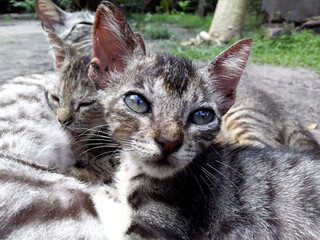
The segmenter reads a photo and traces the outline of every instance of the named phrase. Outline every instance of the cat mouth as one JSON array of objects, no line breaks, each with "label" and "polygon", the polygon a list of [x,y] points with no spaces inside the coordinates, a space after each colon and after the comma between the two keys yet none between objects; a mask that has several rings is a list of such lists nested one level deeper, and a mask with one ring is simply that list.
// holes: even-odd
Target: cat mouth
[{"label": "cat mouth", "polygon": [[155,161],[149,161],[148,164],[154,167],[168,167],[172,166],[172,165],[169,160],[168,157],[161,157],[161,158]]}]

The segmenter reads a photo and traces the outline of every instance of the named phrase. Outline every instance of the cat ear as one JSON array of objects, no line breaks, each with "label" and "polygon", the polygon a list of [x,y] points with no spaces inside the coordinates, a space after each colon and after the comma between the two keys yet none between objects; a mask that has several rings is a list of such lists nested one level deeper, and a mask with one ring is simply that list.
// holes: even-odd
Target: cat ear
[{"label": "cat ear", "polygon": [[208,68],[211,80],[214,84],[216,89],[214,89],[222,94],[222,98],[218,108],[221,114],[224,115],[235,102],[235,98],[236,88],[240,79],[247,62],[250,52],[252,44],[252,38],[248,38],[239,41],[234,44],[226,50],[220,54],[214,59],[210,62]]},{"label": "cat ear", "polygon": [[35,9],[36,9],[37,17],[39,18],[43,25],[45,29],[48,29],[54,32],[59,25],[64,25],[64,21],[66,20],[67,13],[65,12],[54,4],[51,0],[36,0],[36,4]]},{"label": "cat ear", "polygon": [[47,30],[46,33],[52,50],[54,55],[56,69],[59,69],[62,65],[63,62],[67,56],[68,55],[70,54],[70,50],[58,36],[51,31]]},{"label": "cat ear", "polygon": [[129,58],[136,56],[144,56],[145,48],[143,40],[139,33],[134,34],[131,29],[126,19],[117,7],[110,2],[104,1],[99,6],[97,10],[93,30],[93,51],[92,62],[90,66],[89,73],[90,78],[92,79],[97,88],[105,88],[108,84],[108,79],[112,71],[123,71]]},{"label": "cat ear", "polygon": [[134,34],[137,39],[139,42],[139,43],[144,55],[146,55],[146,51],[145,44],[143,38],[141,34],[137,32],[134,33]]}]

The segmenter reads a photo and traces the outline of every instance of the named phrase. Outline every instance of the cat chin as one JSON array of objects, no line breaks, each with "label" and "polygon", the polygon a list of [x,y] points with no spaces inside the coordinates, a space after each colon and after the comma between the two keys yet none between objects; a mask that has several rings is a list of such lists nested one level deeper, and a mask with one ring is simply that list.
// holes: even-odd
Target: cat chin
[{"label": "cat chin", "polygon": [[160,161],[156,162],[155,161],[149,162],[142,161],[138,163],[140,164],[140,166],[145,174],[151,177],[159,179],[163,179],[168,178],[172,176],[186,167],[186,165],[184,164],[176,164],[174,165],[169,162],[164,162],[164,163]]}]

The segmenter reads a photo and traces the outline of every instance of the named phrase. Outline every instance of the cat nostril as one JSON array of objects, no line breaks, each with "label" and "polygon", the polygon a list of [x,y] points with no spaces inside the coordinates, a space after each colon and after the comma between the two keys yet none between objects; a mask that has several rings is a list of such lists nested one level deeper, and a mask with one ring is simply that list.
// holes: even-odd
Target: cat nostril
[{"label": "cat nostril", "polygon": [[161,147],[162,152],[166,155],[169,155],[173,153],[174,152],[178,151],[179,149],[182,145],[182,141],[180,140],[170,141],[166,139],[162,138],[158,138],[160,139],[155,139],[155,140]]}]

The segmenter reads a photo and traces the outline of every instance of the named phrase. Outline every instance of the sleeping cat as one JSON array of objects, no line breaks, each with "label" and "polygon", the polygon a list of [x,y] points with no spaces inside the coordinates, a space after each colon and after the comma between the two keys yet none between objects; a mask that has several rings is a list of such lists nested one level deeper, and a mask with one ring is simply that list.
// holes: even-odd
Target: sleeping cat
[{"label": "sleeping cat", "polygon": [[[314,155],[309,151],[300,152],[295,150],[246,147],[239,148],[223,147],[211,142],[219,131],[222,116],[226,114],[235,101],[236,87],[246,64],[252,43],[252,39],[245,39],[236,43],[219,55],[202,69],[198,69],[192,62],[182,58],[166,55],[157,55],[145,57],[138,42],[125,19],[114,5],[108,2],[103,2],[98,9],[94,26],[93,43],[93,57],[88,74],[95,84],[99,88],[111,137],[122,146],[120,170],[117,174],[117,189],[107,193],[103,190],[95,196],[96,206],[108,233],[110,239],[237,239],[318,239],[320,235],[320,176],[319,155]],[[99,200],[109,194],[119,194],[118,199],[112,203]]]},{"label": "sleeping cat", "polygon": [[73,137],[72,146],[73,157],[76,161],[75,166],[71,169],[70,174],[82,180],[93,183],[101,182],[106,183],[112,182],[113,174],[118,164],[118,159],[114,153],[117,151],[118,146],[110,139],[106,133],[103,109],[100,103],[97,99],[97,91],[88,77],[88,71],[91,60],[91,56],[80,52],[75,48],[67,44],[52,32],[47,29],[47,36],[52,48],[56,62],[55,64],[59,74],[58,80],[52,81],[52,85],[46,93],[46,99],[48,104],[56,115],[59,122]]},{"label": "sleeping cat", "polygon": [[[95,189],[81,183],[72,178],[63,175],[74,163],[70,146],[71,136],[64,130],[47,104],[45,98],[45,93],[48,86],[41,75],[34,75],[27,77],[19,77],[0,87],[0,147],[1,151],[0,156],[0,239],[12,239],[16,240],[31,239],[106,239],[104,231],[90,196]],[[55,74],[46,74],[52,79],[47,79],[49,84],[56,77]]]}]

